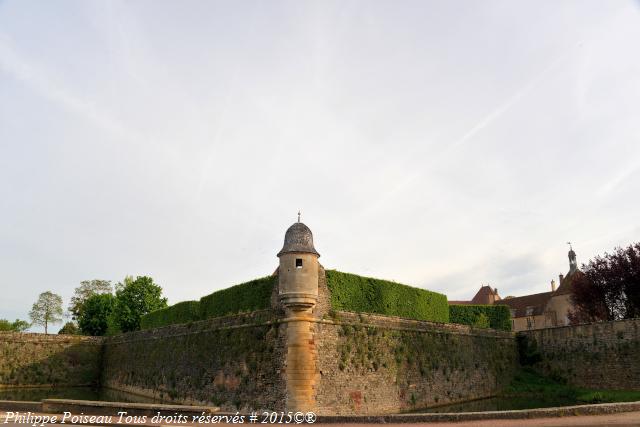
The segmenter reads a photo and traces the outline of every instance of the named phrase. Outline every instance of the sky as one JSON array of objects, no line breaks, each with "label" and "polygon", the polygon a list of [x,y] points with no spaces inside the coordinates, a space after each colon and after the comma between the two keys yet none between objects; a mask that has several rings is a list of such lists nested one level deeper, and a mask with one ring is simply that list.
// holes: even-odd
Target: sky
[{"label": "sky", "polygon": [[502,296],[549,291],[551,280],[568,271],[567,240],[572,242],[580,264],[595,256],[640,240],[640,2],[619,0],[501,1],[166,1],[0,1],[0,318],[25,318],[41,291],[60,293],[66,305],[81,280],[104,279],[117,283],[127,275],[150,275],[173,304],[274,272],[286,229],[295,221],[298,210],[313,233],[321,264],[328,268],[387,279],[444,293],[451,299],[470,299],[483,283],[497,288]]}]

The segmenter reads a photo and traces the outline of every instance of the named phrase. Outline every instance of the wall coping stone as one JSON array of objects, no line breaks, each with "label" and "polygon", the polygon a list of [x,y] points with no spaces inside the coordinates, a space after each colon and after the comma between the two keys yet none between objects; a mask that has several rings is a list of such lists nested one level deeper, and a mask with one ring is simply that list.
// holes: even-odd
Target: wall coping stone
[{"label": "wall coping stone", "polygon": [[273,324],[275,319],[275,312],[271,309],[264,309],[251,312],[218,317],[186,323],[176,324],[125,333],[108,337],[105,337],[105,344],[118,344],[136,341],[140,341],[153,340],[161,338],[182,336],[211,331],[263,326]]},{"label": "wall coping stone", "polygon": [[577,327],[594,326],[604,326],[616,324],[640,322],[640,316],[635,318],[623,319],[618,320],[600,321],[593,322],[587,323],[582,323],[570,325],[555,326],[543,328],[526,330],[518,331],[517,334],[523,333],[524,334],[534,333],[537,331],[551,330],[552,331],[573,328]]},{"label": "wall coping stone", "polygon": [[102,344],[104,337],[99,337],[79,335],[65,335],[24,332],[14,332],[2,331],[0,334],[0,341],[40,342],[46,341],[63,343],[78,342],[98,344]]},{"label": "wall coping stone", "polygon": [[329,318],[319,319],[314,316],[277,318],[274,311],[269,309],[214,318],[195,322],[171,325],[132,332],[104,338],[106,343],[113,344],[154,340],[162,338],[184,336],[202,332],[277,325],[287,323],[305,321],[320,324],[326,324],[352,326],[370,326],[383,328],[391,330],[406,331],[431,332],[443,334],[452,333],[463,335],[498,338],[512,340],[516,333],[509,331],[503,331],[487,328],[476,328],[466,325],[425,321],[392,316],[344,311],[335,311],[337,318]]},{"label": "wall coping stone", "polygon": [[489,328],[474,328],[468,325],[457,324],[453,323],[442,323],[376,314],[362,313],[346,311],[335,311],[337,318],[327,318],[315,321],[318,323],[322,323],[339,325],[362,326],[366,325],[371,326],[382,327],[388,329],[406,331],[414,331],[442,333],[454,333],[462,335],[482,336],[513,340],[515,332],[497,330]]}]

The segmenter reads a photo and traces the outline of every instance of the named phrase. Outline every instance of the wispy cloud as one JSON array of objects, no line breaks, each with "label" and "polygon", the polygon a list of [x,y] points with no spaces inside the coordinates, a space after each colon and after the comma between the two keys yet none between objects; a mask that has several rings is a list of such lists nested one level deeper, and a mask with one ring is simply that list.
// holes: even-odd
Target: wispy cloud
[{"label": "wispy cloud", "polygon": [[[484,129],[498,121],[506,113],[530,93],[574,51],[570,50],[562,54],[552,61],[525,84],[518,89],[510,98],[483,117],[473,126],[459,138],[450,143],[446,144],[444,149],[429,158],[422,168],[409,175],[397,185],[390,190],[381,195],[378,199],[367,207],[364,213],[370,213],[376,210],[397,194],[409,187],[423,176],[429,169],[433,165],[437,163],[473,138]],[[575,47],[580,46],[578,42]]]},{"label": "wispy cloud", "polygon": [[0,34],[0,70],[20,81],[36,93],[50,101],[55,103],[102,130],[108,132],[124,143],[137,144],[143,142],[145,138],[140,134],[128,128],[105,112],[100,110],[95,104],[74,94],[49,78],[41,71],[45,69],[41,64],[36,65],[24,59],[15,49],[6,35]]},{"label": "wispy cloud", "polygon": [[[156,278],[172,301],[200,296],[240,280],[271,272],[286,227],[299,207],[313,231],[326,266],[428,286],[460,298],[471,296],[484,281],[506,294],[548,287],[548,281],[566,266],[565,238],[581,242],[576,248],[581,260],[638,236],[634,192],[637,170],[638,55],[633,55],[639,29],[637,3],[586,1],[542,8],[537,2],[485,2],[461,15],[458,6],[445,0],[394,3],[371,0],[364,9],[358,2],[272,2],[249,7],[230,2],[202,2],[190,9],[175,2],[74,3],[71,10],[44,1],[35,9],[29,2],[10,2],[0,7],[0,129],[3,167],[0,171],[3,205],[0,283],[17,283],[22,313],[45,283],[54,283],[69,296],[79,280],[96,277],[117,278],[126,273],[147,272]],[[585,40],[585,48],[572,48],[576,40]],[[529,263],[530,254],[543,255]]]}]

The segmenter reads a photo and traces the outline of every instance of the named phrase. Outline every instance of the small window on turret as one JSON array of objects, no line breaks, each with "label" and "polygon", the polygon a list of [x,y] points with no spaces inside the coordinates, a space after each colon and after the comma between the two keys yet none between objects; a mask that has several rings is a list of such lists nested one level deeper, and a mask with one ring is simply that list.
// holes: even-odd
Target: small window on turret
[{"label": "small window on turret", "polygon": [[296,259],[296,268],[302,268],[302,259]]}]

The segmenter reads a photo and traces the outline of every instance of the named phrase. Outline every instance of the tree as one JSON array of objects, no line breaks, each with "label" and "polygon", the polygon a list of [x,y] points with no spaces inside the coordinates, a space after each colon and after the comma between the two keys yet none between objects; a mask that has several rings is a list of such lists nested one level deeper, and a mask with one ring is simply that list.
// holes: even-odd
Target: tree
[{"label": "tree", "polygon": [[29,314],[32,320],[33,324],[40,325],[45,327],[45,334],[48,333],[48,327],[49,323],[59,323],[62,319],[63,310],[62,306],[63,302],[61,297],[49,291],[40,294],[38,300],[33,304],[31,312]]},{"label": "tree", "polygon": [[79,335],[80,331],[77,325],[73,322],[66,322],[64,326],[59,330],[58,334],[69,335]]},{"label": "tree", "polygon": [[16,319],[13,323],[5,319],[0,319],[0,331],[22,332],[26,330],[31,326],[28,322],[18,319]]},{"label": "tree", "polygon": [[115,319],[121,331],[127,332],[140,329],[140,320],[142,316],[152,311],[167,307],[167,299],[162,297],[162,288],[154,283],[152,278],[145,276],[138,276],[134,281],[130,278],[125,278],[124,284],[120,283],[116,286],[116,296]]},{"label": "tree", "polygon": [[79,326],[82,332],[87,335],[100,336],[104,336],[109,326],[109,321],[114,311],[116,303],[116,298],[110,293],[108,294],[97,294],[90,297],[84,302],[82,311],[78,321]]},{"label": "tree", "polygon": [[74,320],[78,320],[82,314],[85,302],[92,296],[102,294],[111,294],[113,290],[110,281],[94,279],[96,280],[81,281],[80,286],[75,289],[74,296],[71,298],[68,310],[71,313]]},{"label": "tree", "polygon": [[603,256],[598,256],[582,267],[583,274],[575,277],[572,283],[572,300],[574,308],[569,316],[572,323],[579,323],[640,317],[640,243],[635,243],[626,248],[615,248],[612,254],[607,253]]},{"label": "tree", "polygon": [[[116,318],[115,308],[114,310],[108,319],[108,324],[107,329],[105,332],[105,336],[112,336],[117,335],[122,333],[122,331],[120,327]],[[117,299],[116,301],[116,306],[117,304]]]}]

